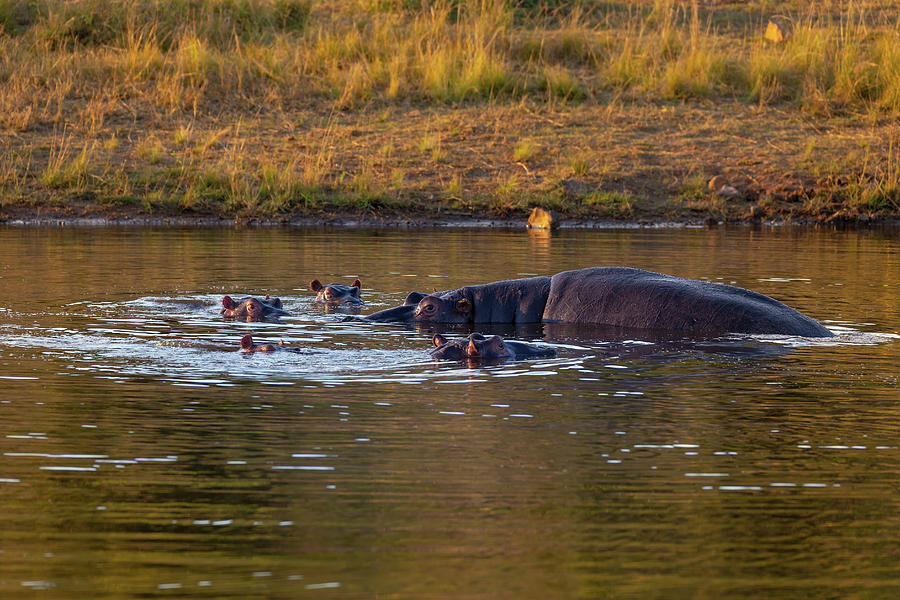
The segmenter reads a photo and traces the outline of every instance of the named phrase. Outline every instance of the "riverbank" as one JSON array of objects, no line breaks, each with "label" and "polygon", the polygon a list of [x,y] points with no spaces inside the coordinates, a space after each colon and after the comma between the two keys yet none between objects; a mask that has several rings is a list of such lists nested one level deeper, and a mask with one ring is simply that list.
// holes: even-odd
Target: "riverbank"
[{"label": "riverbank", "polygon": [[[549,235],[550,229],[529,227],[527,218],[507,218],[484,216],[460,218],[428,218],[412,216],[386,218],[351,215],[335,215],[325,218],[242,218],[133,215],[95,216],[29,216],[7,217],[0,221],[0,226],[31,228],[85,228],[108,227],[163,228],[279,228],[328,229],[484,229],[527,230],[537,235]],[[758,219],[739,221],[724,221],[709,217],[703,219],[673,220],[573,219],[563,217],[556,222],[555,228],[565,230],[658,229],[709,228],[721,227],[779,228],[788,227],[840,229],[857,228],[900,230],[900,218],[843,220],[837,221]]]},{"label": "riverbank", "polygon": [[[420,109],[413,107],[333,115],[317,128],[315,113],[306,117],[303,134],[296,132],[303,115],[279,114],[280,125],[261,117],[221,137],[196,157],[193,148],[178,150],[172,125],[161,122],[144,125],[139,131],[159,139],[158,156],[147,166],[133,149],[114,149],[97,175],[85,176],[79,184],[47,186],[39,176],[20,176],[13,193],[4,193],[0,214],[2,220],[97,218],[120,220],[185,218],[236,221],[419,221],[524,220],[535,205],[554,210],[570,221],[657,222],[754,221],[867,222],[897,219],[900,215],[894,196],[874,196],[877,180],[857,170],[895,170],[892,141],[897,132],[894,122],[870,123],[850,117],[811,120],[805,114],[739,104],[659,104],[616,107],[588,105],[538,109],[527,105]],[[284,189],[280,198],[246,197],[242,203],[229,195],[230,185],[259,185],[258,176],[289,177],[283,166],[327,148],[327,159],[340,173],[334,182],[315,188]],[[108,190],[115,165],[121,165],[123,178],[145,178],[144,187],[118,197]],[[43,160],[51,160],[57,132],[37,129],[15,141],[49,149]],[[203,180],[186,192],[165,191],[168,177],[187,177],[187,169]],[[526,163],[511,155],[524,134],[535,149]],[[218,122],[190,125],[197,140],[214,136]],[[435,160],[435,148],[423,153],[420,141],[439,130],[440,156]],[[32,151],[32,171],[41,157]]]},{"label": "riverbank", "polygon": [[362,12],[355,3],[221,2],[207,15],[204,0],[176,5],[183,22],[142,1],[125,2],[111,10],[91,0],[68,3],[45,1],[0,3],[0,222],[215,222],[387,223],[522,222],[534,206],[557,211],[567,224],[761,222],[871,223],[900,219],[900,162],[898,158],[900,81],[900,35],[896,7],[873,0],[830,12],[787,5],[793,37],[777,45],[762,38],[766,23],[775,16],[766,2],[721,3],[633,2],[533,7],[528,3],[449,4],[431,12],[401,3],[374,3]]}]

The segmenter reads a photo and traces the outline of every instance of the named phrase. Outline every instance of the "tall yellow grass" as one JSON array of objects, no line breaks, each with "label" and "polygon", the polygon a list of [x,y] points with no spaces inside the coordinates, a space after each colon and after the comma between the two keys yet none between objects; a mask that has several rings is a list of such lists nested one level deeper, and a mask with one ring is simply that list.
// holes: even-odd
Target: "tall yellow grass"
[{"label": "tall yellow grass", "polygon": [[209,110],[211,106],[241,108],[264,101],[278,107],[301,98],[325,99],[344,109],[362,102],[407,100],[446,102],[550,93],[576,101],[612,90],[650,99],[725,95],[761,102],[792,102],[800,105],[900,112],[900,29],[896,15],[868,14],[856,5],[839,14],[822,16],[814,8],[791,16],[795,33],[788,43],[773,46],[762,39],[764,13],[749,14],[739,28],[721,29],[693,4],[659,0],[624,17],[610,9],[533,12],[498,0],[463,0],[440,2],[313,2],[305,0],[174,0],[164,3],[151,0],[31,0],[0,0],[0,80],[3,84],[3,126],[20,131],[33,124],[76,124],[77,116],[66,112],[67,101],[94,96],[102,89],[107,97],[139,101],[152,110]]},{"label": "tall yellow grass", "polygon": [[[440,103],[545,93],[578,101],[611,90],[651,99],[725,95],[761,102],[791,102],[804,106],[900,112],[900,30],[896,16],[871,15],[856,7],[826,18],[814,11],[793,15],[794,35],[785,45],[770,45],[761,38],[763,14],[747,16],[744,35],[720,29],[688,4],[661,0],[614,20],[600,9],[531,15],[500,0],[421,3],[421,9],[407,9],[415,2],[308,2],[304,0],[175,0],[164,3],[148,0],[31,0],[0,0],[0,69],[2,125],[17,131],[36,124],[94,126],[106,111],[99,97],[140,102],[145,110],[206,110],[262,104],[278,107],[302,98],[324,99],[343,109],[364,102],[406,99]],[[98,97],[98,106],[84,115],[72,114],[67,106],[85,97]]]},{"label": "tall yellow grass", "polygon": [[[451,105],[462,102],[605,102],[611,97],[650,102],[720,98],[781,105],[815,113],[837,111],[890,117],[900,114],[900,11],[862,1],[828,12],[815,3],[790,3],[785,18],[794,26],[791,40],[775,46],[761,37],[773,3],[759,2],[725,23],[706,4],[669,0],[591,3],[463,0],[0,0],[0,138],[40,131],[60,131],[49,153],[35,152],[28,161],[6,159],[4,170],[23,169],[45,186],[82,188],[115,179],[117,189],[157,192],[164,187],[190,205],[212,199],[250,206],[288,207],[309,190],[332,187],[342,173],[322,148],[301,160],[272,161],[235,154],[235,166],[254,171],[253,177],[210,176],[197,166],[200,153],[188,142],[179,156],[94,143],[114,138],[123,122],[179,123],[200,116],[232,122],[245,114],[351,110],[362,105],[403,103]],[[365,193],[391,185],[366,185],[366,168],[344,178]],[[117,164],[129,171],[130,186],[121,185],[122,177],[90,177],[91,169],[106,173]],[[157,184],[141,184],[152,166],[158,167]],[[3,179],[21,187],[22,170]]]}]

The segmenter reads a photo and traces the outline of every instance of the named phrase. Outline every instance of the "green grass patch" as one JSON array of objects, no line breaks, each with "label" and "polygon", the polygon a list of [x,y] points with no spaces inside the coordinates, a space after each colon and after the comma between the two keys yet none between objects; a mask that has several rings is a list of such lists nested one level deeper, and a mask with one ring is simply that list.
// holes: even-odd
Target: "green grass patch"
[{"label": "green grass patch", "polygon": [[628,217],[632,215],[635,207],[636,199],[633,195],[623,192],[616,192],[598,191],[588,193],[581,201],[583,205],[598,210],[603,214],[614,217]]},{"label": "green grass patch", "polygon": [[526,163],[532,159],[538,150],[538,146],[533,141],[525,139],[527,140],[520,140],[515,146],[513,152],[513,160],[516,162]]},{"label": "green grass patch", "polygon": [[64,189],[74,192],[80,192],[84,190],[88,182],[90,167],[91,149],[86,145],[78,154],[72,155],[69,139],[64,139],[61,145],[51,149],[48,163],[38,177],[41,184],[52,189]]},{"label": "green grass patch", "polygon": [[538,79],[538,87],[550,96],[565,100],[581,100],[585,98],[586,94],[585,88],[571,72],[563,66],[555,65],[547,65],[543,69]]},{"label": "green grass patch", "polygon": [[589,174],[590,168],[590,163],[588,157],[584,154],[577,154],[572,156],[567,157],[565,161],[571,174],[576,177],[583,177]]}]

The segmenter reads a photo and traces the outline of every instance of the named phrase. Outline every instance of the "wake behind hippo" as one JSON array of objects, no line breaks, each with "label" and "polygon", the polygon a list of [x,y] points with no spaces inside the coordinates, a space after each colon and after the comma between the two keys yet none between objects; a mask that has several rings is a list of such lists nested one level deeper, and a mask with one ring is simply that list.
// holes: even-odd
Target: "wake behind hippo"
[{"label": "wake behind hippo", "polygon": [[652,330],[678,331],[698,335],[718,335],[729,333],[793,335],[807,337],[832,337],[832,333],[816,321],[769,297],[740,287],[683,278],[638,269],[621,267],[595,267],[562,272],[550,277],[543,276],[501,281],[427,295],[414,292],[409,295],[405,304],[371,314],[364,320],[380,322],[416,322],[476,324],[483,323],[577,323]]}]

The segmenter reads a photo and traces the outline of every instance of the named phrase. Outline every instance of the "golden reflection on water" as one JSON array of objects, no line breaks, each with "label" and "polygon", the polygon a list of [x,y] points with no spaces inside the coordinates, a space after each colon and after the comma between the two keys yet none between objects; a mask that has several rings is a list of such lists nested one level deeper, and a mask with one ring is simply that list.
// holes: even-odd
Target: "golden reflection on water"
[{"label": "golden reflection on water", "polygon": [[[0,452],[0,596],[29,597],[41,589],[56,598],[211,597],[486,597],[495,598],[650,597],[890,597],[898,586],[896,486],[900,472],[897,339],[864,334],[900,332],[900,246],[896,232],[784,230],[563,231],[547,235],[500,231],[384,231],[65,229],[0,229]],[[409,290],[449,289],[460,285],[602,264],[620,264],[741,285],[773,296],[830,325],[856,331],[837,344],[785,344],[743,340],[687,344],[672,340],[624,340],[564,327],[513,329],[502,334],[558,343],[559,358],[470,368],[432,362],[426,355],[431,331],[342,323],[313,304],[308,280],[363,280],[364,314],[402,301]],[[220,295],[241,292],[279,294],[293,316],[268,324],[224,323],[216,313]],[[263,340],[284,340],[305,353],[247,357],[237,354],[237,340],[245,332]]]}]

